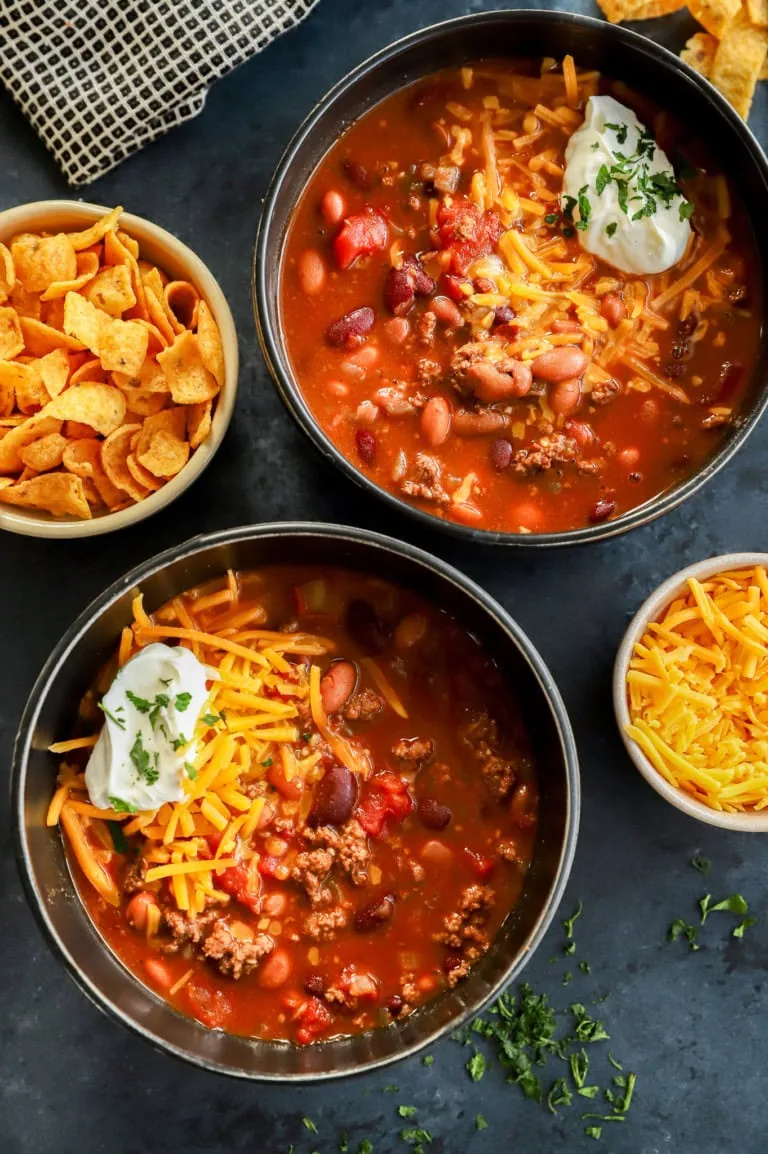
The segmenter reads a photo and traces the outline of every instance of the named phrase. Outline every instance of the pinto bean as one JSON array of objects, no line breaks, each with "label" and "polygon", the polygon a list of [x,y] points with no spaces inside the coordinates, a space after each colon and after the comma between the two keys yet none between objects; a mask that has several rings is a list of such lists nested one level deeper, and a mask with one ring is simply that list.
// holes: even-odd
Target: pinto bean
[{"label": "pinto bean", "polygon": [[534,376],[548,383],[558,383],[581,375],[588,364],[588,359],[581,349],[574,346],[562,346],[542,354],[533,361],[531,367]]},{"label": "pinto bean", "polygon": [[146,927],[149,908],[158,904],[154,894],[143,891],[136,894],[129,902],[125,910],[125,918],[136,930],[143,932]]},{"label": "pinto bean", "polygon": [[376,454],[377,443],[375,435],[369,429],[359,428],[355,434],[355,441],[358,454],[362,462],[370,466],[374,463]]},{"label": "pinto bean", "polygon": [[532,374],[530,366],[520,361],[505,360],[504,364],[508,367],[507,371],[501,371],[488,361],[479,361],[468,368],[465,373],[465,378],[478,398],[488,403],[492,403],[514,397],[524,396],[529,392],[532,382]]},{"label": "pinto bean", "polygon": [[578,407],[581,397],[580,379],[577,377],[557,383],[549,394],[549,405],[555,413],[562,415],[568,414]]},{"label": "pinto bean", "polygon": [[373,309],[369,307],[361,307],[345,314],[340,318],[330,324],[326,330],[325,335],[327,342],[335,347],[339,347],[360,341],[373,327],[375,316]]},{"label": "pinto bean", "polygon": [[365,344],[356,352],[349,355],[342,364],[352,364],[365,369],[371,368],[377,362],[379,355],[379,350],[375,344]]},{"label": "pinto bean", "polygon": [[345,617],[345,625],[348,633],[363,649],[374,654],[381,654],[388,644],[390,632],[386,624],[376,611],[370,602],[360,597],[349,602]]},{"label": "pinto bean", "polygon": [[450,822],[453,816],[450,808],[432,797],[421,797],[417,805],[417,814],[421,822],[427,829],[438,830],[445,828]]},{"label": "pinto bean", "polygon": [[556,333],[581,333],[582,327],[577,321],[563,318],[557,319],[552,323],[552,330]]},{"label": "pinto bean", "polygon": [[329,667],[320,681],[320,690],[323,706],[327,714],[335,713],[342,707],[353,694],[357,681],[357,670],[353,662],[346,660],[335,660]]},{"label": "pinto bean", "polygon": [[430,303],[428,307],[429,311],[433,313],[439,322],[449,328],[453,328],[461,326],[464,322],[461,312],[455,302],[446,296],[436,296]]},{"label": "pinto bean", "polygon": [[420,421],[422,432],[430,447],[437,447],[443,444],[448,438],[450,434],[452,411],[449,403],[443,396],[432,396],[422,411]]},{"label": "pinto bean", "polygon": [[358,790],[356,778],[347,768],[341,765],[331,765],[314,789],[313,804],[307,822],[312,826],[341,826],[349,819],[357,802]]},{"label": "pinto bean", "polygon": [[169,989],[173,984],[173,977],[166,963],[156,958],[148,958],[144,960],[144,967],[147,974],[151,981],[157,986],[164,990]]},{"label": "pinto bean", "polygon": [[395,317],[385,323],[384,328],[386,335],[393,344],[400,345],[406,340],[410,332],[410,324],[405,318],[399,317]]},{"label": "pinto bean", "polygon": [[355,186],[364,191],[368,190],[371,184],[369,172],[365,166],[350,158],[346,158],[343,163],[343,169],[345,174]]},{"label": "pinto bean", "polygon": [[607,293],[602,297],[600,310],[601,314],[611,327],[615,328],[626,315],[626,308],[622,299],[617,293]]},{"label": "pinto bean", "polygon": [[492,466],[496,471],[501,472],[508,468],[512,460],[513,448],[512,444],[506,439],[501,438],[494,441],[491,446],[491,462]]},{"label": "pinto bean", "polygon": [[356,912],[354,919],[354,927],[359,932],[369,932],[388,921],[394,911],[395,901],[395,894],[388,893],[377,897],[371,902]]},{"label": "pinto bean", "polygon": [[298,260],[297,270],[300,287],[305,294],[311,296],[316,295],[323,289],[326,279],[326,270],[323,258],[316,250],[306,249],[301,254]]},{"label": "pinto bean", "polygon": [[259,967],[256,977],[257,984],[263,988],[275,989],[285,984],[291,974],[292,964],[290,957],[284,949],[276,949],[266,957]]},{"label": "pinto bean", "polygon": [[458,436],[465,437],[483,436],[499,432],[507,426],[507,419],[503,413],[493,410],[478,413],[467,410],[460,410],[453,415],[452,429]]},{"label": "pinto bean", "polygon": [[433,839],[425,843],[421,851],[421,855],[422,859],[439,866],[443,868],[448,868],[452,865],[454,856],[452,850],[442,842],[436,839]]},{"label": "pinto bean", "polygon": [[427,620],[422,614],[415,613],[407,615],[401,619],[396,628],[394,637],[396,648],[407,651],[423,639],[427,631]]},{"label": "pinto bean", "polygon": [[345,201],[340,192],[334,189],[328,189],[321,199],[320,206],[320,211],[323,218],[328,225],[338,225],[345,215],[346,211]]}]

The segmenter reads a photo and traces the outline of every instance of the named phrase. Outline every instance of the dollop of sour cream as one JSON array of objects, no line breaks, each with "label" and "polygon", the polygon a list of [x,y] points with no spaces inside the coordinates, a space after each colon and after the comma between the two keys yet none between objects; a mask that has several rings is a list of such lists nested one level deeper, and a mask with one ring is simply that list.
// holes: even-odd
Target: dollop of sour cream
[{"label": "dollop of sour cream", "polygon": [[197,754],[191,737],[210,694],[206,684],[214,675],[189,649],[157,643],[143,648],[119,670],[101,703],[106,720],[86,767],[85,781],[92,804],[100,808],[126,811],[155,809],[164,803],[184,800],[183,783],[187,772],[185,767]]},{"label": "dollop of sour cream", "polygon": [[610,96],[593,96],[588,101],[583,124],[572,134],[565,153],[566,165],[563,181],[563,209],[565,217],[572,216],[583,249],[626,272],[639,275],[657,274],[673,267],[683,256],[691,235],[690,215],[691,207],[678,187],[671,163],[633,111]]}]

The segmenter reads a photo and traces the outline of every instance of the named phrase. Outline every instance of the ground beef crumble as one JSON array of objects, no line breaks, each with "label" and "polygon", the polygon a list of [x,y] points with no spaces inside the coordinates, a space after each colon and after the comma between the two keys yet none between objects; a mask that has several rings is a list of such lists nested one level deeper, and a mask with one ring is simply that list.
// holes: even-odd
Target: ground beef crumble
[{"label": "ground beef crumble", "polygon": [[431,761],[435,752],[435,741],[428,738],[414,737],[412,738],[402,738],[395,743],[391,751],[393,757],[398,761],[405,764],[409,768],[418,770]]},{"label": "ground beef crumble", "polygon": [[[215,963],[222,974],[236,980],[253,970],[265,956],[273,951],[275,944],[274,939],[265,933],[254,934],[243,923],[229,922],[215,910],[191,918],[179,911],[166,909],[163,913],[165,927],[170,933],[172,939],[161,944],[165,952],[173,953],[188,945],[193,947],[200,956]],[[242,936],[235,932],[235,928],[242,926]]]},{"label": "ground beef crumble", "polygon": [[353,695],[340,711],[346,721],[359,721],[368,722],[373,720],[383,711],[385,703],[383,697],[369,689],[365,689]]},{"label": "ground beef crumble", "polygon": [[512,792],[516,779],[516,771],[514,766],[510,761],[495,755],[490,755],[481,763],[481,774],[490,791],[501,801],[506,800]]},{"label": "ground beef crumble", "polygon": [[[293,880],[303,887],[312,905],[326,905],[331,899],[330,892],[324,883],[327,876],[333,866],[336,856],[334,849],[321,847],[297,855],[291,874]],[[308,836],[311,831],[306,831]]]},{"label": "ground beef crumble", "polygon": [[322,826],[315,830],[307,828],[304,835],[306,839],[332,854],[339,865],[350,877],[354,885],[361,886],[368,884],[368,872],[366,867],[372,856],[366,833],[355,818],[351,818],[346,824],[339,829],[329,826]]},{"label": "ground beef crumble", "polygon": [[541,436],[539,440],[513,452],[509,467],[515,474],[526,475],[549,470],[554,464],[564,464],[573,462],[578,454],[578,446],[574,440],[561,433],[554,433],[550,435]]},{"label": "ground beef crumble", "polygon": [[143,857],[138,857],[129,863],[125,871],[123,878],[123,891],[127,894],[135,893],[143,889],[145,884],[145,879],[148,866]]},{"label": "ground beef crumble", "polygon": [[435,935],[435,940],[446,946],[452,952],[448,955],[451,962],[447,976],[449,986],[454,987],[469,971],[472,965],[488,948],[490,940],[484,926],[489,912],[495,901],[494,891],[487,886],[473,885],[463,889],[458,910],[445,918],[443,931]]},{"label": "ground beef crumble", "polygon": [[335,938],[337,930],[343,928],[347,923],[347,915],[343,908],[339,906],[325,911],[315,911],[306,918],[303,925],[303,932],[316,941],[331,941]]},{"label": "ground beef crumble", "polygon": [[416,497],[443,505],[450,503],[450,498],[443,486],[441,478],[441,465],[437,459],[426,453],[418,453],[408,476],[400,484],[401,491],[410,497]]}]

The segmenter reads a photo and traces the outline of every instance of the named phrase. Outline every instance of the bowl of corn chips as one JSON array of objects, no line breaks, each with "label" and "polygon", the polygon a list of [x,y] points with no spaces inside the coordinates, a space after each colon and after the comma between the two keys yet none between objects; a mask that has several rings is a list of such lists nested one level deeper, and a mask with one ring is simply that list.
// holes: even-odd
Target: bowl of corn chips
[{"label": "bowl of corn chips", "polygon": [[222,290],[205,264],[175,237],[144,218],[81,202],[43,201],[0,212],[0,528],[37,537],[79,537],[111,532],[141,520],[168,505],[198,477],[218,449],[233,414],[238,376],[238,347],[234,322]]}]

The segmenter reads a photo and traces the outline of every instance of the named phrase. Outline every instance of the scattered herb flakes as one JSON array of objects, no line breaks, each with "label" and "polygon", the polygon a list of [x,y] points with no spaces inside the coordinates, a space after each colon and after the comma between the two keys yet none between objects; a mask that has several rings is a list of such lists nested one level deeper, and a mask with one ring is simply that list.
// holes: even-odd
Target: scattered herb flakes
[{"label": "scattered herb flakes", "polygon": [[746,915],[748,911],[748,904],[741,894],[732,894],[718,902],[712,903],[711,894],[706,894],[698,903],[701,916],[701,925],[705,923],[709,914],[713,912],[723,911],[740,915]]},{"label": "scattered herb flakes", "polygon": [[186,771],[189,778],[194,781],[197,778],[198,772],[196,768],[191,762],[185,761],[184,763],[184,767]]},{"label": "scattered herb flakes", "polygon": [[593,1099],[598,1095],[600,1088],[598,1085],[592,1085],[588,1086],[583,1086],[578,1089],[577,1093],[581,1096],[588,1099]]},{"label": "scattered herb flakes", "polygon": [[573,979],[573,974],[571,971],[567,971],[563,976],[561,985],[565,986],[569,985]]},{"label": "scattered herb flakes", "polygon": [[317,1134],[318,1130],[316,1124],[310,1117],[304,1116],[302,1119],[302,1123],[306,1130],[313,1134]]},{"label": "scattered herb flakes", "polygon": [[184,735],[180,733],[179,737],[175,738],[171,743],[172,747],[174,751],[178,751],[189,743]]},{"label": "scattered herb flakes", "polygon": [[563,218],[570,222],[573,222],[573,212],[578,203],[577,199],[569,195],[563,195],[563,208],[562,212]]},{"label": "scattered herb flakes", "polygon": [[125,730],[125,720],[117,717],[109,711],[102,701],[98,703],[99,710],[100,708],[105,715],[105,716],[122,730]]},{"label": "scattered herb flakes", "polygon": [[431,1067],[434,1063],[435,1059],[433,1054],[426,1054],[422,1059],[422,1064],[426,1067]]},{"label": "scattered herb flakes", "polygon": [[484,1116],[480,1113],[478,1113],[475,1118],[476,1131],[482,1131],[488,1128],[488,1124]]},{"label": "scattered herb flakes", "polygon": [[578,196],[579,219],[575,226],[577,230],[583,231],[587,229],[591,216],[591,203],[587,197],[588,185],[584,185],[579,189]]},{"label": "scattered herb flakes", "polygon": [[342,1133],[339,1140],[338,1148],[339,1154],[348,1154],[349,1147],[348,1144],[348,1137],[346,1133]]},{"label": "scattered herb flakes", "polygon": [[584,1085],[589,1067],[589,1058],[583,1047],[579,1051],[573,1053],[568,1056],[568,1061],[572,1079],[579,1090]]},{"label": "scattered herb flakes", "polygon": [[159,769],[151,764],[149,752],[144,747],[141,733],[137,732],[135,740],[129,754],[131,760],[136,768],[138,775],[144,779],[148,785],[152,785],[159,779]]},{"label": "scattered herb flakes", "polygon": [[732,931],[732,937],[739,939],[743,938],[745,931],[756,924],[757,919],[753,917],[745,917]]},{"label": "scattered herb flakes", "polygon": [[602,1127],[595,1125],[589,1125],[584,1128],[584,1131],[587,1136],[597,1140],[601,1139],[602,1131]]},{"label": "scattered herb flakes", "polygon": [[560,218],[557,213],[552,213],[545,215],[544,219],[546,224],[551,225],[557,224]]},{"label": "scattered herb flakes", "polygon": [[573,937],[573,930],[575,922],[582,915],[583,909],[583,904],[579,900],[576,910],[570,917],[563,920],[562,924],[566,932],[567,937],[570,941]]},{"label": "scattered herb flakes", "polygon": [[398,1115],[402,1118],[410,1118],[415,1117],[417,1110],[415,1106],[407,1105],[399,1105],[397,1108]]},{"label": "scattered herb flakes", "polygon": [[264,768],[269,768],[273,765],[273,760],[271,757],[265,759],[261,764]]},{"label": "scattered herb flakes", "polygon": [[696,854],[691,861],[691,866],[704,876],[708,875],[711,869],[711,861],[705,857]]},{"label": "scattered herb flakes", "polygon": [[617,143],[622,147],[626,141],[628,133],[628,125],[625,123],[617,124],[605,122],[604,128],[612,130],[616,133]]},{"label": "scattered herb flakes", "polygon": [[686,923],[684,919],[678,917],[670,926],[668,932],[668,940],[675,942],[682,937],[687,940],[691,950],[695,951],[701,947],[695,942],[696,934],[696,927],[690,924]]},{"label": "scattered herb flakes", "polygon": [[602,1040],[608,1040],[610,1036],[606,1031],[602,1022],[592,1017],[582,1003],[574,1003],[569,1007],[576,1020],[575,1033],[577,1039],[581,1042],[591,1043]]},{"label": "scattered herb flakes", "polygon": [[485,1073],[487,1064],[484,1056],[480,1051],[476,1050],[466,1064],[466,1068],[473,1082],[477,1082],[481,1080]]},{"label": "scattered herb flakes", "polygon": [[[617,222],[610,222],[606,227],[605,231],[607,236],[611,239],[615,233],[617,229]],[[599,1127],[595,1127],[591,1128],[599,1130]]]},{"label": "scattered herb flakes", "polygon": [[603,191],[611,181],[611,177],[608,168],[605,164],[602,164],[596,176],[595,187],[598,195],[602,195]]},{"label": "scattered herb flakes", "polygon": [[224,720],[223,714],[218,714],[208,711],[203,716],[201,720],[207,725],[211,727],[216,726],[219,722]]},{"label": "scattered herb flakes", "polygon": [[121,827],[119,823],[111,820],[107,822],[113,844],[116,853],[123,855],[128,852],[128,843]]},{"label": "scattered herb flakes", "polygon": [[416,1152],[425,1145],[432,1145],[432,1135],[430,1131],[422,1128],[413,1128],[400,1130],[400,1136],[403,1141],[414,1147]]},{"label": "scattered herb flakes", "polygon": [[148,714],[152,706],[152,702],[137,695],[130,689],[126,691],[126,696],[138,711],[144,714]]},{"label": "scattered herb flakes", "polygon": [[609,1051],[607,1055],[608,1060],[611,1065],[618,1071],[623,1071],[623,1066],[615,1059],[610,1051]]},{"label": "scattered herb flakes", "polygon": [[372,1154],[374,1149],[373,1145],[369,1140],[364,1139],[359,1143],[357,1154]]},{"label": "scattered herb flakes", "polygon": [[570,941],[564,948],[563,952],[567,955],[573,955],[576,950],[576,946],[575,941]]},{"label": "scattered herb flakes", "polygon": [[116,813],[137,813],[137,808],[134,804],[129,803],[118,797],[113,796],[109,796],[108,799],[111,809]]},{"label": "scattered herb flakes", "polygon": [[579,970],[586,975],[589,975],[591,972],[591,967],[589,962],[585,959],[578,963]]},{"label": "scattered herb flakes", "polygon": [[185,712],[192,700],[192,694],[188,692],[182,692],[176,696],[174,703],[175,709],[179,712]]},{"label": "scattered herb flakes", "polygon": [[546,1103],[549,1109],[553,1114],[557,1114],[557,1108],[561,1106],[570,1106],[573,1100],[573,1095],[564,1077],[560,1077],[555,1080],[546,1097]]},{"label": "scattered herb flakes", "polygon": [[384,1087],[384,1092],[389,1093],[399,1093],[399,1087],[391,1084]]}]

